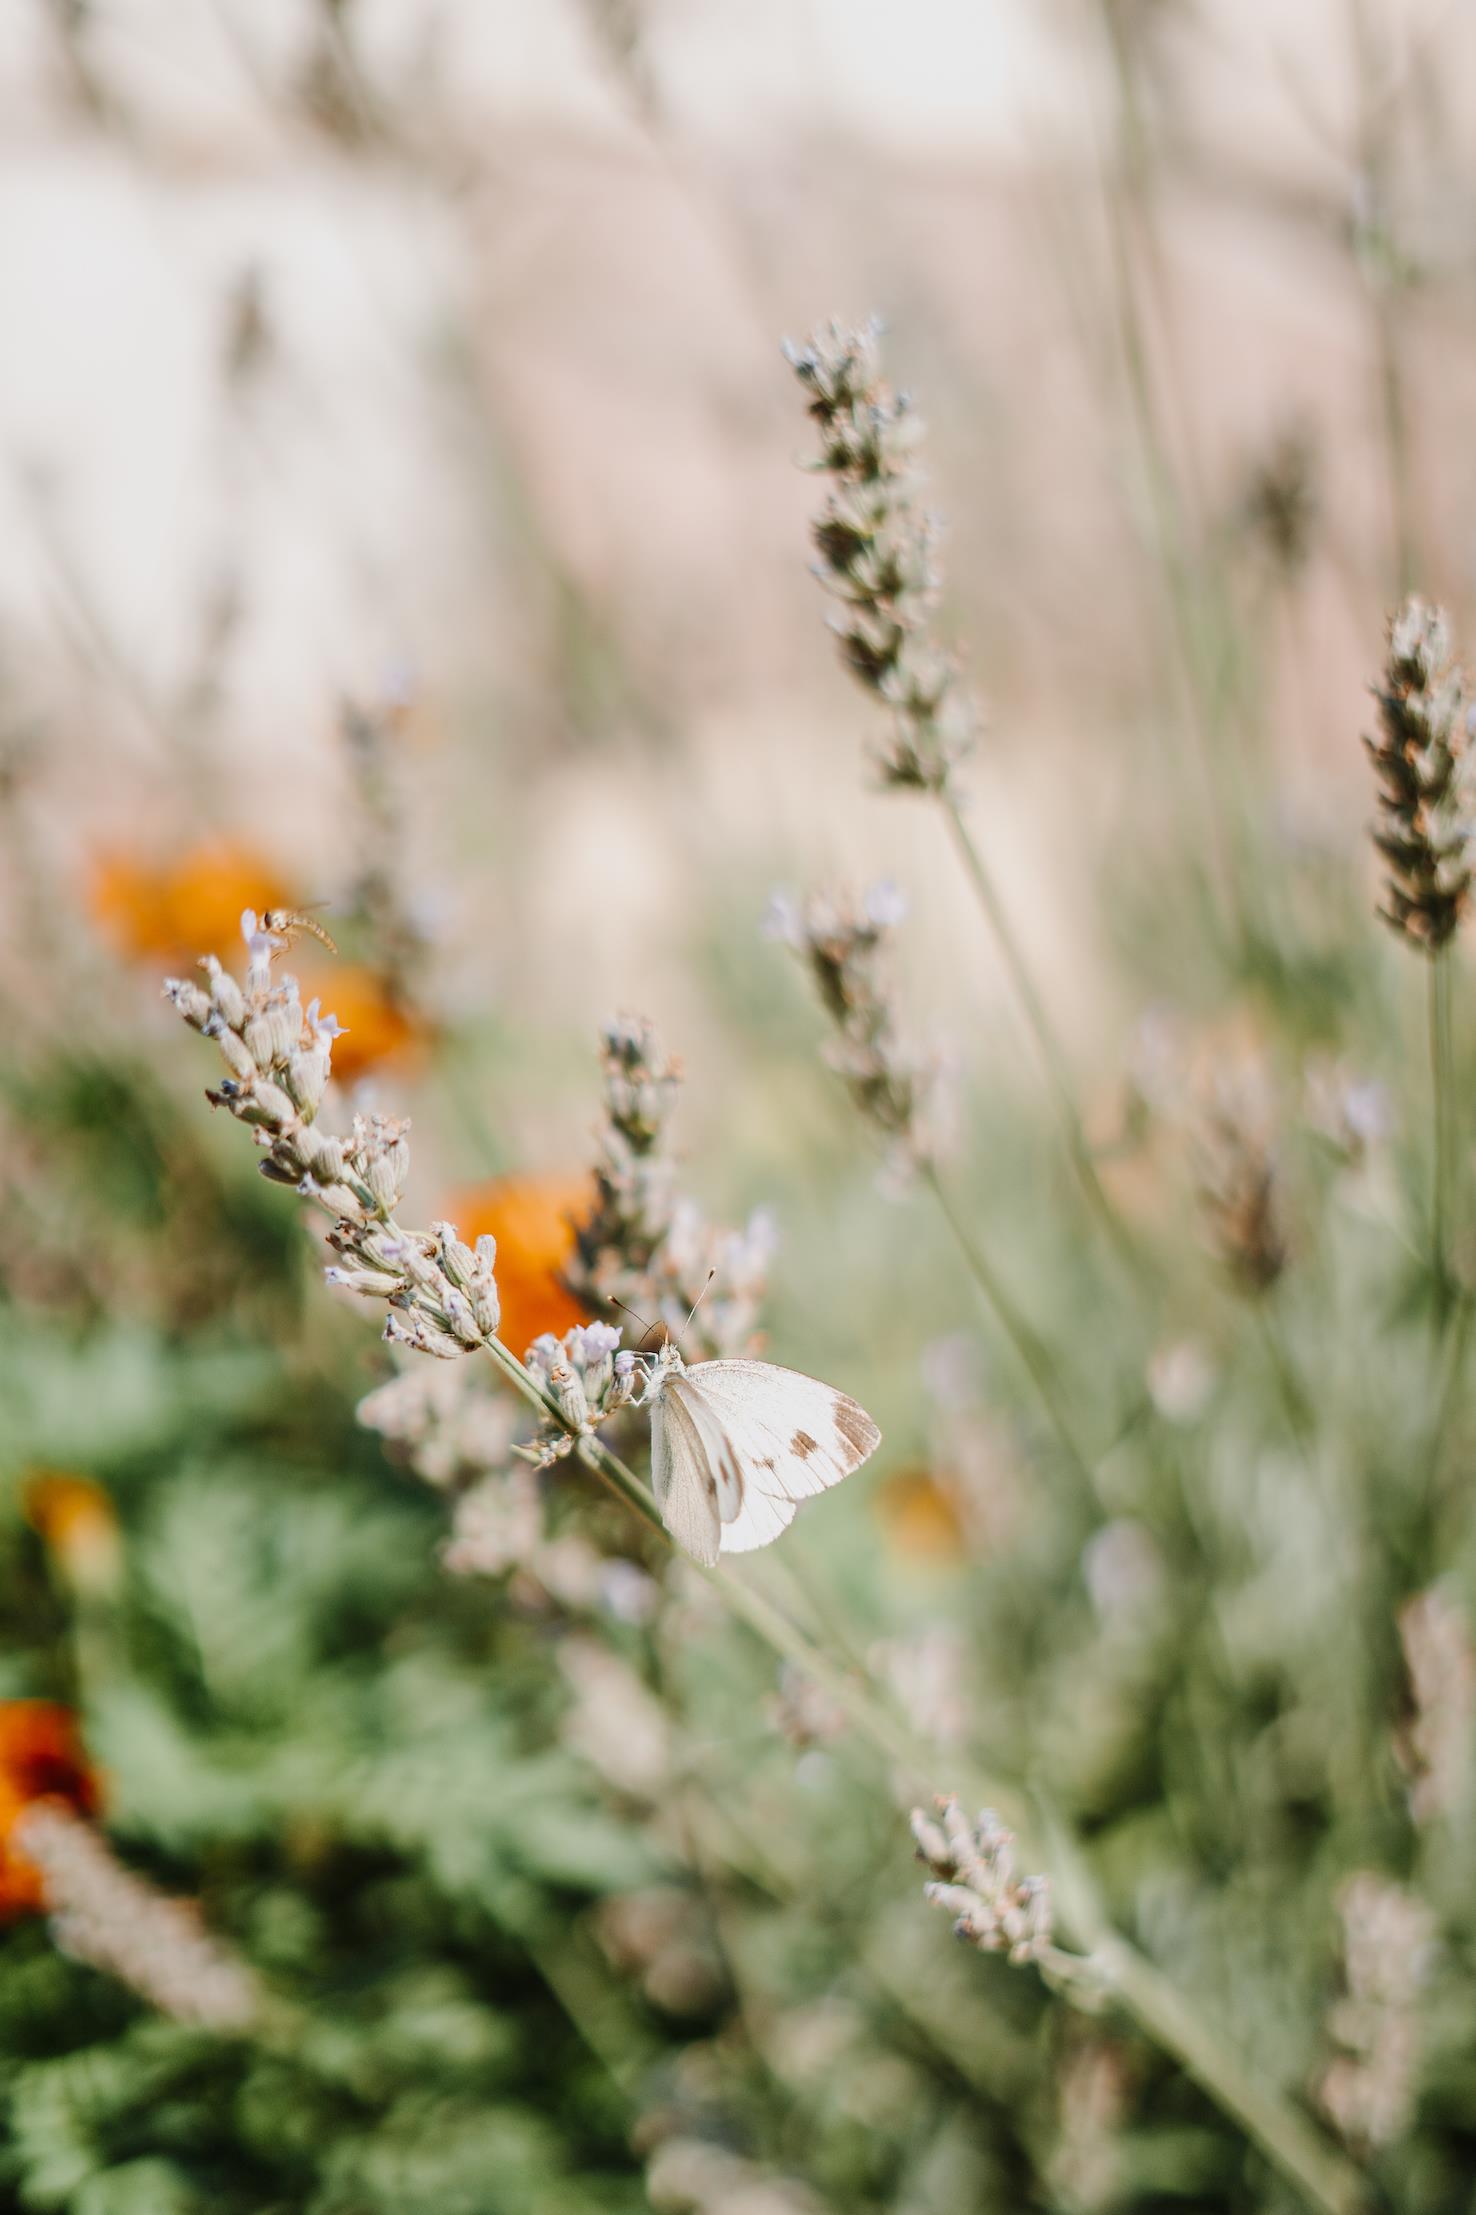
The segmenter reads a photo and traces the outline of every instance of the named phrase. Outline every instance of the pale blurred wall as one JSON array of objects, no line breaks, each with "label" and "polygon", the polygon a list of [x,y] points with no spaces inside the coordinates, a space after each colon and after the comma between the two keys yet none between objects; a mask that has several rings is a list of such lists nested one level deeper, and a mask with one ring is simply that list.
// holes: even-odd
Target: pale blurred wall
[{"label": "pale blurred wall", "polygon": [[[24,714],[42,719],[78,833],[182,811],[182,783],[321,874],[338,774],[331,703],[405,661],[486,740],[489,807],[453,821],[454,862],[523,871],[520,988],[566,987],[563,948],[585,926],[590,1007],[660,966],[682,877],[747,837],[791,873],[932,867],[926,827],[865,796],[856,747],[867,716],[833,671],[804,569],[803,426],[774,342],[832,310],[888,312],[899,372],[923,390],[938,499],[950,515],[951,600],[1007,744],[1008,778],[983,784],[1000,865],[1023,899],[1074,827],[1060,790],[1066,759],[1078,808],[1112,775],[1104,731],[1153,680],[1138,489],[1105,332],[1113,320],[1094,176],[1113,106],[1099,11],[1086,1],[650,0],[630,72],[602,44],[595,10],[548,0],[363,0],[350,17],[368,135],[323,92],[320,13],[303,0],[98,0],[70,47],[39,0],[0,13],[0,435],[8,522],[0,542],[0,645]],[[1346,808],[1361,807],[1354,731],[1386,580],[1368,315],[1342,234],[1358,188],[1355,87],[1343,0],[1156,0],[1157,130],[1177,156],[1165,188],[1163,362],[1189,396],[1173,425],[1206,503],[1231,499],[1236,470],[1287,421],[1309,413],[1323,437],[1334,549],[1306,587],[1318,679],[1291,670],[1286,732],[1312,759],[1347,748]],[[1472,10],[1367,2],[1379,21],[1384,96],[1433,163],[1405,213],[1432,245],[1437,274],[1419,306],[1434,581],[1460,601],[1473,571],[1471,207]],[[223,373],[249,274],[260,281],[260,356],[231,382]],[[1087,896],[1051,914],[1063,986],[1079,990]],[[234,607],[212,688],[196,684],[214,609]],[[539,824],[556,825],[561,867],[529,866]],[[656,767],[636,735],[665,734]]]}]

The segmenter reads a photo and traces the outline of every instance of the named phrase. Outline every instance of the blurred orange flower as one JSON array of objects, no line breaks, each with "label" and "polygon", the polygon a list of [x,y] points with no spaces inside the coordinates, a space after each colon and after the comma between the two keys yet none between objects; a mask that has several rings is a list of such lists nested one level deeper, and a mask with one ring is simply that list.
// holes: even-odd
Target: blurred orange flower
[{"label": "blurred orange flower", "polygon": [[589,1177],[570,1178],[509,1176],[484,1182],[453,1195],[445,1210],[464,1240],[472,1244],[479,1235],[490,1234],[497,1240],[496,1277],[503,1315],[498,1335],[519,1356],[545,1331],[557,1336],[590,1319],[590,1309],[573,1297],[560,1281],[560,1272],[571,1262],[575,1249],[572,1220],[587,1211],[594,1195]]},{"label": "blurred orange flower", "polygon": [[40,1911],[47,1905],[41,1874],[12,1843],[16,1823],[28,1808],[42,1801],[55,1802],[82,1816],[96,1815],[101,1803],[99,1783],[83,1751],[74,1716],[66,1707],[38,1700],[0,1701],[0,1916]]},{"label": "blurred orange flower", "polygon": [[875,1496],[875,1508],[890,1544],[904,1555],[933,1562],[962,1560],[967,1534],[953,1482],[921,1465],[897,1471],[882,1484]]},{"label": "blurred orange flower", "polygon": [[78,1586],[103,1591],[115,1583],[120,1564],[117,1518],[109,1495],[94,1481],[67,1471],[37,1470],[28,1475],[21,1497],[24,1513],[56,1560]]},{"label": "blurred orange flower", "polygon": [[348,963],[303,963],[299,970],[303,999],[318,996],[326,1013],[336,1016],[344,1031],[333,1043],[332,1072],[335,1079],[346,1084],[383,1065],[393,1063],[403,1066],[421,1056],[431,1041],[428,1022],[390,996],[382,977],[372,968]]},{"label": "blurred orange flower", "polygon": [[291,896],[275,867],[247,845],[213,839],[195,845],[170,862],[151,860],[121,849],[101,849],[91,861],[87,900],[95,921],[118,950],[132,959],[191,960],[210,950],[225,956],[238,938],[241,911],[291,905]]}]

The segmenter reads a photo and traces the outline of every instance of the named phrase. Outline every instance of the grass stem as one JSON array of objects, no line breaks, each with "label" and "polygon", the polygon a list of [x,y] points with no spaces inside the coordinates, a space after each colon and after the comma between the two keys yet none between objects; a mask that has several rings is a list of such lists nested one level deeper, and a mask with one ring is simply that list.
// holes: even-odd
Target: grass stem
[{"label": "grass stem", "polygon": [[1313,1435],[1306,1397],[1295,1375],[1266,1298],[1262,1297],[1253,1303],[1258,1329],[1289,1430],[1300,1452],[1311,1469],[1314,1460]]},{"label": "grass stem", "polygon": [[1431,1204],[1431,1262],[1439,1326],[1443,1332],[1451,1307],[1452,1281],[1449,1263],[1449,1221],[1452,1199],[1451,1137],[1452,1133],[1451,1010],[1449,951],[1443,948],[1431,956],[1428,965],[1427,1011],[1431,1078],[1432,1131]]},{"label": "grass stem", "polygon": [[1066,1061],[994,880],[951,789],[939,795],[950,835],[1008,974],[1033,1039],[1050,1088],[1074,1172],[1087,1205],[1121,1256],[1140,1269],[1143,1259],[1103,1187],[1083,1127]]},{"label": "grass stem", "polygon": [[1094,1503],[1096,1496],[1093,1464],[1079,1441],[1064,1405],[1061,1385],[1048,1349],[1014,1302],[982,1246],[973,1235],[934,1165],[927,1163],[920,1174],[937,1203],[988,1311],[1000,1326],[1035,1389],[1046,1419],[1079,1483],[1085,1499]]}]

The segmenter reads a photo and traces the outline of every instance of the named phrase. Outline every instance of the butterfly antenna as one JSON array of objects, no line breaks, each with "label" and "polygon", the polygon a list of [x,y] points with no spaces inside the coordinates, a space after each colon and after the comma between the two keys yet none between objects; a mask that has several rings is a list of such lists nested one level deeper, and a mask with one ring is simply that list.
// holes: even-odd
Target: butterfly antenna
[{"label": "butterfly antenna", "polygon": [[695,1300],[683,1326],[680,1336],[684,1337],[716,1274],[716,1268],[711,1268],[702,1289]]},{"label": "butterfly antenna", "polygon": [[642,1327],[643,1337],[648,1336],[660,1326],[646,1322],[635,1310],[622,1300],[611,1296],[610,1304],[629,1315]]}]

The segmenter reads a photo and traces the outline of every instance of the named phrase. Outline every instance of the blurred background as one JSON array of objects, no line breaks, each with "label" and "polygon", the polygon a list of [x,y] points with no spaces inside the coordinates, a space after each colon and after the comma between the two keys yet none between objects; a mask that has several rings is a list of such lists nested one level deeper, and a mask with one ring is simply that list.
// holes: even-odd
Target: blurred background
[{"label": "blurred background", "polygon": [[[0,1717],[40,1732],[74,1805],[162,1896],[189,1899],[304,2017],[228,2037],[47,1922],[0,1852],[0,2194],[78,2215],[566,2209],[1296,2208],[1311,2201],[1147,2040],[1043,1996],[1031,1971],[955,1954],[914,1881],[902,1783],[647,1551],[591,1511],[599,1549],[640,1581],[443,1552],[449,1503],[489,1458],[462,1438],[421,1485],[353,1408],[391,1373],[370,1314],[320,1287],[321,1246],[197,1094],[219,1071],[159,996],[204,951],[237,962],[242,908],[310,910],[290,963],[349,1027],[334,1062],[343,1105],[414,1115],[409,1220],[496,1229],[522,1342],[574,1319],[559,1274],[600,1126],[599,1026],[618,1008],[649,1017],[683,1066],[676,1173],[707,1214],[774,1234],[761,1343],[863,1398],[886,1434],[876,1462],[793,1534],[806,1609],[941,1742],[1034,1777],[1093,1848],[1110,1908],[1400,2207],[1464,2208],[1476,2130],[1471,1901],[1408,1746],[1437,1688],[1457,1769],[1471,1728],[1470,1543],[1457,1498],[1467,1313],[1430,1347],[1425,1006],[1415,963],[1378,928],[1364,748],[1389,609],[1411,588],[1444,604],[1458,645],[1476,620],[1476,18],[1451,0],[749,0],[189,0],[15,0],[0,27],[0,985],[8,1043],[0,1100]],[[811,554],[814,432],[779,341],[878,312],[889,377],[917,399],[944,578],[938,621],[984,711],[964,804],[1051,1017],[1110,1198],[1166,1274],[1131,1315],[1077,1204],[1027,1023],[932,804],[882,789],[869,757],[887,721],[838,668]],[[1094,1445],[1086,1500],[1058,1486],[1062,1447],[929,1192],[888,1172],[830,1070],[796,965],[762,931],[773,890],[882,880],[906,896],[895,1009],[947,1078],[954,1195],[1044,1341]],[[1199,1215],[1180,1110],[1206,1054],[1269,1069],[1292,1267],[1271,1311]],[[1441,1966],[1368,2002],[1348,1965],[1339,1886],[1372,1867],[1394,1956]],[[1400,1611],[1434,1591],[1436,1662],[1420,1678]],[[1353,2053],[1365,2106],[1326,2080]]]}]

